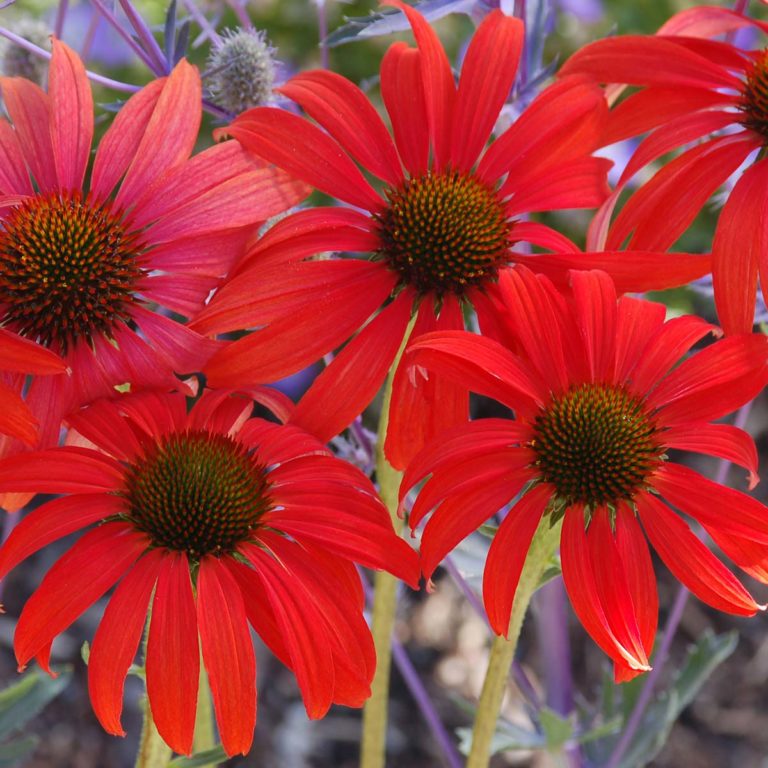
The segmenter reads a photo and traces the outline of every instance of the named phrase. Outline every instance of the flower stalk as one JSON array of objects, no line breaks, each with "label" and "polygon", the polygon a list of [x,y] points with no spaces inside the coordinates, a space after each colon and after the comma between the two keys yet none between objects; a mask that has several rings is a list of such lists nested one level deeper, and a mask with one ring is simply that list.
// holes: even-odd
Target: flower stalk
[{"label": "flower stalk", "polygon": [[474,724],[471,747],[467,762],[467,768],[486,768],[490,760],[490,745],[495,730],[522,626],[529,604],[550,559],[556,550],[560,537],[561,522],[551,526],[549,517],[544,515],[535,534],[524,565],[515,595],[507,637],[498,636],[494,640]]}]

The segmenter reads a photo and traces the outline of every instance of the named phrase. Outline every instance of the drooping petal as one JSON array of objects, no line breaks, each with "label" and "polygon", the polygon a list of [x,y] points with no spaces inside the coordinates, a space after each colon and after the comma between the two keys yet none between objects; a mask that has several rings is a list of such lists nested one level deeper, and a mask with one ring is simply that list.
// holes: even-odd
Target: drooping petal
[{"label": "drooping petal", "polygon": [[[719,217],[712,247],[712,272],[716,306],[720,323],[727,333],[749,333],[753,327],[758,275],[759,270],[762,285],[768,280],[768,234],[764,225],[768,212],[768,196],[765,191],[768,183],[768,163],[763,160],[756,163],[746,170],[731,191]],[[768,295],[768,289],[763,288],[764,296]]]},{"label": "drooping petal", "polygon": [[664,503],[652,495],[643,492],[635,500],[644,528],[654,548],[674,576],[704,602],[719,610],[738,615],[753,616],[760,607],[731,572],[691,531],[684,521],[668,509]]},{"label": "drooping petal", "polygon": [[406,167],[412,176],[417,176],[426,172],[428,166],[429,150],[429,131],[427,119],[425,96],[421,78],[420,53],[401,42],[396,42],[389,47],[381,61],[381,95],[390,118],[398,151]]},{"label": "drooping petal", "polygon": [[382,207],[383,201],[337,141],[306,120],[281,109],[262,107],[244,113],[225,129],[219,129],[238,140],[246,150],[276,165],[293,176],[334,197],[356,206],[374,212]]},{"label": "drooping petal", "polygon": [[66,370],[66,363],[56,354],[50,350],[5,329],[0,328],[0,370],[11,371],[23,373],[50,374],[60,373]]},{"label": "drooping petal", "polygon": [[55,499],[42,505],[23,518],[15,527],[0,551],[0,579],[4,578],[9,571],[25,559],[49,544],[88,525],[125,512],[126,506],[123,499],[113,495],[98,493],[96,494],[78,494]]},{"label": "drooping petal", "polygon": [[433,147],[435,169],[440,170],[450,161],[451,136],[456,98],[456,89],[449,61],[437,34],[423,16],[410,6],[400,0],[383,0],[382,4],[398,8],[405,13],[412,28],[420,54],[419,58],[425,101],[427,118]]},{"label": "drooping petal", "polygon": [[[426,377],[413,375],[413,370],[407,365],[399,365],[393,380],[390,408],[385,440],[385,455],[394,468],[404,469],[417,452],[434,437],[454,425],[468,420],[468,391],[460,384],[449,378],[435,374]],[[416,339],[422,334],[434,330],[453,330],[464,329],[464,320],[461,306],[454,296],[445,297],[439,316],[436,318],[430,302],[422,302],[418,317],[409,338]]]},{"label": "drooping petal", "polygon": [[370,404],[382,384],[402,342],[412,307],[413,297],[408,291],[404,291],[361,330],[344,348],[315,380],[296,406],[290,420],[325,442],[341,432]]},{"label": "drooping petal", "polygon": [[162,738],[177,753],[191,755],[194,730],[199,678],[199,662],[198,625],[187,556],[182,552],[166,552],[159,572],[153,605],[146,654],[146,686],[153,719]]},{"label": "drooping petal", "polygon": [[197,611],[203,659],[209,678],[218,729],[225,752],[229,755],[247,754],[251,746],[256,719],[256,663],[243,600],[237,582],[217,558],[208,556],[201,559],[197,582]]},{"label": "drooping petal", "polygon": [[399,185],[403,181],[403,177],[400,161],[389,133],[374,107],[363,92],[346,78],[327,70],[315,70],[295,76],[277,90],[299,104],[303,110],[328,131],[351,156],[365,168],[391,186]]},{"label": "drooping petal", "polygon": [[490,546],[483,576],[483,597],[489,621],[495,633],[506,637],[508,634],[512,607],[520,576],[534,534],[538,526],[545,508],[554,491],[553,487],[542,483],[527,492],[511,509],[499,527]]},{"label": "drooping petal", "polygon": [[93,450],[74,447],[62,447],[8,457],[0,463],[0,491],[47,493],[92,493],[116,491],[123,485],[123,469],[115,460]]},{"label": "drooping petal", "polygon": [[506,15],[497,9],[488,14],[473,35],[463,62],[456,102],[452,135],[451,166],[460,170],[469,171],[477,161],[499,116],[500,110],[507,98],[516,76],[524,39],[524,27],[520,19]]},{"label": "drooping petal", "polygon": [[129,668],[134,659],[147,619],[147,610],[164,554],[162,550],[156,549],[148,552],[136,562],[119,584],[107,606],[93,640],[88,665],[88,684],[90,701],[97,718],[106,731],[114,735],[126,736],[121,724],[122,703],[125,679]]},{"label": "drooping petal", "polygon": [[72,623],[113,585],[148,546],[147,535],[138,532],[128,523],[111,521],[85,534],[55,563],[27,602],[17,624],[14,641],[15,653],[20,666],[24,666]]},{"label": "drooping petal", "polygon": [[51,102],[51,138],[58,182],[61,189],[70,191],[81,189],[90,154],[94,128],[93,119],[93,98],[83,63],[73,50],[54,37],[52,41],[53,49],[49,72],[49,90]]}]

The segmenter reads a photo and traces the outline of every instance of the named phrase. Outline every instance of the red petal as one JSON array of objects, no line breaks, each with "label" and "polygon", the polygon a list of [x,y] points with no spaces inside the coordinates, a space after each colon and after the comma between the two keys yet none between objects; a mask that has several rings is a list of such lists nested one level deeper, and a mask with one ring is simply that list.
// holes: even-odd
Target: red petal
[{"label": "red petal", "polygon": [[725,338],[698,352],[683,362],[655,387],[647,398],[649,405],[659,409],[658,422],[666,426],[717,419],[733,411],[755,397],[768,382],[768,338],[762,335],[751,334]]},{"label": "red petal", "polygon": [[98,720],[106,731],[114,735],[126,736],[121,724],[122,703],[125,680],[129,668],[134,659],[146,622],[148,605],[164,555],[163,550],[155,549],[148,552],[140,558],[121,581],[106,608],[93,640],[88,666],[88,686],[91,703]]},{"label": "red petal", "polygon": [[524,40],[524,25],[519,19],[506,15],[497,9],[488,14],[473,35],[463,62],[456,103],[452,136],[451,166],[460,170],[469,171],[476,162],[488,139],[515,80]]},{"label": "red petal", "polygon": [[222,131],[238,140],[246,150],[278,166],[294,177],[302,180],[331,196],[370,211],[377,211],[383,206],[383,200],[371,186],[337,141],[306,120],[283,110],[275,108],[261,107],[244,112],[232,124]]},{"label": "red petal", "polygon": [[725,87],[738,90],[742,82],[723,68],[671,41],[656,36],[625,35],[602,39],[583,47],[564,64],[559,75],[587,74],[604,83],[620,83],[632,85],[689,86],[711,88]]},{"label": "red petal", "polygon": [[729,9],[713,7],[699,6],[678,12],[662,25],[657,34],[664,35],[683,35],[693,37],[712,37],[754,24],[759,26],[759,22]]},{"label": "red petal", "polygon": [[[713,263],[712,268],[715,301],[720,322],[726,333],[748,333],[753,329],[758,273],[763,284],[768,280],[768,237],[764,224],[768,215],[768,163],[763,160],[755,164],[744,172],[732,190],[720,214],[712,246]],[[768,288],[764,288],[764,295],[768,295]]]},{"label": "red petal", "polygon": [[264,461],[268,466],[284,463],[303,455],[316,453],[327,454],[327,449],[319,440],[302,429],[289,424],[279,425],[256,419],[250,419],[237,434],[237,440],[246,445],[256,448],[260,460]]},{"label": "red petal", "polygon": [[[198,70],[182,58],[164,83],[151,116],[145,126],[115,200],[116,207],[129,208],[152,182],[166,171],[185,161],[190,155],[197,139],[201,117],[201,83]],[[120,170],[128,149],[117,144],[120,163],[104,171],[108,176],[119,178]],[[133,129],[129,129],[126,141],[130,141],[132,146],[135,139]],[[141,102],[138,118],[146,108],[146,102]],[[103,183],[105,188],[111,180],[104,179]]]},{"label": "red petal", "polygon": [[219,231],[187,237],[177,238],[172,241],[154,246],[146,255],[149,262],[148,268],[153,271],[157,270],[173,273],[192,273],[219,278],[227,274],[237,259],[241,258],[252,235],[252,227],[244,227],[235,230]]},{"label": "red petal", "polygon": [[[637,628],[635,624],[633,637],[632,628],[626,625],[624,612],[618,604],[620,597],[608,595],[612,586],[621,591],[628,601],[628,588],[614,546],[599,552],[596,564],[584,527],[584,508],[577,504],[566,511],[561,538],[561,557],[564,582],[574,610],[582,624],[593,639],[617,664],[634,671],[646,671],[650,668],[644,651],[637,636]],[[604,581],[606,575],[621,580],[623,584],[612,585]],[[599,587],[595,569],[603,559],[601,582]],[[602,599],[610,599],[610,618]],[[617,629],[622,636],[616,636]],[[601,514],[606,517],[604,509]]]},{"label": "red petal", "polygon": [[719,610],[738,615],[752,616],[760,607],[730,571],[691,531],[685,522],[667,508],[665,504],[650,494],[642,493],[635,500],[645,530],[654,548],[674,576],[704,602]]},{"label": "red petal", "polygon": [[38,423],[23,400],[19,393],[0,382],[0,435],[7,435],[22,441],[31,447],[37,442],[38,430]]},{"label": "red petal", "polygon": [[0,78],[0,86],[5,107],[12,121],[24,158],[41,193],[46,193],[57,189],[56,166],[50,133],[51,111],[50,99],[39,86],[23,78]]},{"label": "red petal", "polygon": [[406,14],[413,30],[420,56],[421,76],[424,90],[427,118],[434,151],[434,163],[436,170],[441,170],[450,160],[451,133],[456,99],[456,89],[449,61],[441,43],[434,30],[420,13],[400,0],[383,0],[382,4],[398,8]]},{"label": "red petal", "polygon": [[[399,365],[394,377],[385,442],[385,454],[392,465],[399,469],[404,469],[416,453],[430,440],[447,429],[468,419],[468,392],[462,385],[440,375],[432,375],[427,378],[413,375],[412,369],[407,365]],[[414,339],[431,330],[449,330],[462,329],[465,323],[460,303],[454,297],[445,297],[439,316],[436,320],[431,302],[423,302],[417,319],[409,338]]]},{"label": "red petal", "polygon": [[93,117],[93,98],[83,63],[74,51],[54,37],[52,41],[53,49],[49,72],[49,89],[51,104],[51,137],[59,185],[62,190],[77,190],[82,186],[90,154],[94,128]]},{"label": "red petal", "polygon": [[414,375],[429,375],[423,369],[448,376],[471,391],[496,399],[514,409],[520,397],[529,398],[542,405],[548,395],[542,384],[533,381],[529,373],[512,353],[496,341],[464,331],[440,331],[423,335],[409,346],[402,364],[419,366]]},{"label": "red petal", "polygon": [[315,719],[324,716],[332,703],[334,688],[334,670],[331,648],[323,619],[306,586],[281,564],[263,550],[251,545],[241,547],[241,552],[253,564],[254,572],[260,579],[271,605],[274,616],[291,659],[293,669],[302,694],[309,717]]},{"label": "red petal", "polygon": [[159,574],[153,603],[146,657],[146,684],[153,720],[163,740],[177,753],[191,755],[198,693],[199,667],[198,625],[187,557],[184,552],[166,552]]},{"label": "red petal", "polygon": [[641,360],[650,342],[661,330],[665,322],[666,308],[663,304],[626,296],[619,298],[617,316],[615,369],[611,379],[615,382],[627,382]]},{"label": "red petal", "polygon": [[399,159],[391,138],[377,111],[363,92],[347,79],[333,72],[321,70],[313,70],[294,77],[277,90],[299,104],[303,110],[319,123],[358,163],[391,186],[402,184],[403,176]]},{"label": "red petal", "polygon": [[0,462],[0,492],[4,491],[46,493],[88,493],[116,491],[123,485],[123,469],[115,460],[94,450],[74,447],[64,447],[13,456]]},{"label": "red petal", "polygon": [[661,436],[665,446],[672,448],[697,452],[719,457],[749,469],[749,490],[753,489],[759,481],[757,474],[758,462],[756,446],[751,436],[743,430],[733,426],[721,424],[704,424],[698,423],[694,425],[686,424],[666,429]]},{"label": "red petal", "polygon": [[148,546],[149,541],[145,534],[139,533],[129,523],[114,522],[103,525],[85,534],[54,564],[25,605],[16,628],[14,643],[17,660],[22,667],[57,636],[66,629],[113,585]]},{"label": "red petal", "polygon": [[290,420],[325,443],[344,430],[372,401],[382,384],[403,340],[414,298],[410,292],[405,291],[366,325],[354,339],[350,341],[313,383],[298,403]]},{"label": "red petal", "polygon": [[126,504],[122,498],[106,494],[89,494],[62,497],[46,503],[37,508],[18,522],[0,551],[0,579],[4,578],[7,573],[23,560],[52,542],[95,522],[126,513]]},{"label": "red petal", "polygon": [[413,177],[426,173],[428,167],[429,147],[429,136],[424,89],[421,78],[420,53],[401,42],[396,42],[389,47],[382,60],[380,81],[381,95],[389,115],[397,147],[404,164]]},{"label": "red petal", "polygon": [[23,195],[33,195],[34,191],[29,176],[19,140],[16,133],[4,118],[0,118],[0,193],[10,195],[16,193]]},{"label": "red petal", "polygon": [[[522,221],[513,223],[513,231],[511,237],[515,242],[527,242],[555,252],[559,254],[564,253],[568,254],[573,253],[575,258],[581,256],[578,246],[565,236],[545,225],[535,222]],[[516,262],[527,255],[515,251],[514,258]],[[529,266],[534,270],[538,253]]]},{"label": "red petal", "polygon": [[24,373],[49,374],[61,373],[66,370],[66,365],[62,359],[53,352],[29,340],[19,336],[4,329],[0,328],[0,370]]},{"label": "red petal", "polygon": [[197,611],[203,659],[209,678],[217,724],[223,747],[228,756],[236,754],[247,754],[251,746],[256,718],[256,666],[253,646],[250,637],[244,603],[237,582],[217,558],[208,556],[201,559],[197,582]]},{"label": "red petal", "polygon": [[167,82],[167,77],[152,81],[131,97],[115,116],[110,126],[99,142],[94,163],[91,180],[91,191],[97,200],[107,199],[136,155],[146,133],[148,124]]}]

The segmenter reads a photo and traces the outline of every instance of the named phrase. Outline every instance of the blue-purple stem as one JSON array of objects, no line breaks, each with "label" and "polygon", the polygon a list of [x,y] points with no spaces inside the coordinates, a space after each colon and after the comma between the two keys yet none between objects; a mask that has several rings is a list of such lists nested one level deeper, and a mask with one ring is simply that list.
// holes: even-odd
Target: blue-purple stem
[{"label": "blue-purple stem", "polygon": [[546,686],[546,703],[548,707],[559,714],[566,716],[573,710],[573,683],[571,671],[571,653],[568,629],[567,599],[562,579],[558,578],[547,583],[538,590],[534,600],[538,647],[541,654]]},{"label": "blue-purple stem", "polygon": [[[3,512],[2,531],[0,535],[0,545],[5,544],[5,543],[18,523],[19,523],[24,512],[20,511],[15,513],[11,513]],[[6,578],[2,578],[0,581],[0,604],[2,601],[2,597],[5,585]]]},{"label": "blue-purple stem", "polygon": [[168,61],[148,26],[141,16],[129,0],[119,0],[120,4],[144,49],[154,64],[153,70],[157,74],[162,75],[170,73],[172,66],[172,62]]},{"label": "blue-purple stem", "polygon": [[[446,729],[407,653],[403,645],[393,636],[391,639],[392,657],[415,702],[419,708],[441,751],[446,765],[450,768],[462,768],[463,760],[452,737]],[[366,597],[366,601],[369,606],[373,604],[373,587],[363,573],[360,574]]]},{"label": "blue-purple stem", "polygon": [[[518,89],[522,91],[527,84],[529,75],[528,70],[528,61],[527,24],[524,37],[523,49],[520,56],[520,65],[518,77]],[[526,0],[515,0],[515,16],[521,19],[526,25],[526,15],[527,9],[526,4]]]},{"label": "blue-purple stem", "polygon": [[323,69],[329,69],[329,52],[326,40],[328,35],[327,5],[326,0],[318,0],[317,5],[318,31],[320,51],[321,51],[321,65]]},{"label": "blue-purple stem", "polygon": [[183,4],[190,15],[201,29],[205,37],[210,41],[212,45],[217,46],[221,44],[221,37],[202,12],[197,7],[193,0],[183,0]]},{"label": "blue-purple stem", "polygon": [[227,4],[232,8],[241,26],[245,29],[250,30],[254,28],[253,24],[245,10],[245,4],[240,2],[237,0],[227,0]]},{"label": "blue-purple stem", "polygon": [[56,38],[61,39],[69,4],[68,0],[60,0],[57,10],[53,31]]},{"label": "blue-purple stem", "polygon": [[[607,763],[605,768],[618,768],[621,761],[642,722],[646,709],[652,698],[656,682],[667,659],[673,638],[680,623],[687,600],[690,593],[684,586],[680,586],[666,623],[662,640],[653,658],[653,668],[646,676],[644,684],[622,734]],[[734,420],[734,426],[744,430],[754,402],[750,401],[739,409]],[[721,484],[725,482],[732,462],[723,459],[719,464],[715,479],[716,483]]]}]

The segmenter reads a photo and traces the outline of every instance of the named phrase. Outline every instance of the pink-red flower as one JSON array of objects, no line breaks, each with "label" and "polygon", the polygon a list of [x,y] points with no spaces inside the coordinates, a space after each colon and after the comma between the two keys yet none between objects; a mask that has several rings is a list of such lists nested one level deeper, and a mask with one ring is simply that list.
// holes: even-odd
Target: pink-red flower
[{"label": "pink-red flower", "polygon": [[[146,392],[94,403],[67,419],[78,444],[29,453],[0,461],[0,491],[66,494],[36,509],[20,522],[0,552],[0,577],[32,553],[65,535],[91,527],[52,567],[23,609],[15,632],[15,652],[21,667],[34,658],[48,670],[51,641],[117,583],[94,638],[89,659],[89,689],[94,711],[107,732],[123,734],[120,720],[124,679],[137,651],[151,599],[151,617],[145,663],[147,691],[154,721],[162,737],[176,752],[191,753],[198,688],[200,650],[208,674],[220,736],[227,754],[248,752],[256,717],[255,660],[248,623],[295,674],[310,717],[322,717],[333,702],[359,707],[368,696],[376,658],[363,614],[363,591],[354,563],[386,569],[414,586],[419,583],[416,553],[394,533],[389,515],[368,479],[356,468],[334,457],[316,438],[297,427],[250,418],[254,403],[252,395],[207,390],[188,414],[183,394]],[[266,401],[286,418],[288,405],[272,394]]]},{"label": "pink-red flower", "polygon": [[[745,50],[731,43],[708,39],[749,25],[768,33],[768,24],[727,9],[703,6],[684,11],[671,18],[655,36],[617,36],[592,43],[576,53],[562,68],[564,76],[587,75],[601,82],[642,86],[613,109],[603,141],[607,144],[650,131],[625,170],[619,188],[645,166],[669,152],[693,144],[667,163],[629,199],[607,232],[606,248],[615,249],[627,240],[630,248],[662,250],[670,247],[687,228],[709,198],[751,155],[768,145],[768,49]],[[716,306],[721,325],[729,333],[743,333],[752,330],[759,274],[764,296],[768,296],[768,239],[764,230],[768,198],[768,161],[759,156],[739,178],[720,213],[712,249],[712,269]],[[612,209],[616,194],[607,205]]]},{"label": "pink-red flower", "polygon": [[[528,212],[597,206],[605,199],[608,161],[589,156],[600,140],[607,108],[600,89],[585,78],[572,78],[544,91],[506,132],[488,145],[489,138],[514,81],[523,40],[523,23],[495,9],[480,24],[467,50],[457,87],[442,43],[424,18],[407,4],[394,0],[389,3],[405,11],[413,28],[417,49],[398,42],[390,47],[381,64],[381,94],[392,125],[392,136],[372,104],[359,88],[337,74],[321,70],[298,75],[280,89],[319,124],[282,110],[262,107],[245,113],[224,130],[249,150],[350,207],[317,207],[294,214],[275,225],[249,254],[234,278],[220,289],[192,326],[205,333],[259,328],[216,353],[204,370],[215,386],[268,381],[289,374],[352,339],[317,380],[298,407],[295,419],[326,439],[346,427],[372,400],[393,362],[413,313],[417,313],[413,336],[431,330],[464,328],[463,305],[472,304],[481,317],[489,313],[498,275],[516,262],[513,244],[523,241],[570,252],[573,246],[545,224],[520,221]],[[402,372],[395,377],[386,449],[392,463],[401,468],[429,435],[466,417],[466,392],[441,378],[415,384]],[[308,257],[327,251],[344,252],[350,257],[319,260]],[[570,253],[563,259],[589,265],[589,255]]]},{"label": "pink-red flower", "polygon": [[[189,317],[197,313],[210,293],[244,251],[255,225],[300,200],[306,188],[245,154],[235,141],[222,144],[189,158],[198,138],[201,115],[201,86],[198,71],[183,59],[169,76],[150,83],[125,104],[100,142],[86,183],[94,126],[92,94],[82,62],[66,45],[54,40],[47,93],[23,78],[0,78],[3,101],[12,123],[0,118],[0,329],[62,356],[70,375],[34,377],[25,400],[40,425],[40,444],[56,443],[62,414],[129,382],[132,388],[177,386],[174,374],[198,371],[217,345],[168,317],[171,311]],[[0,383],[18,393],[24,384],[24,368],[1,374]],[[0,455],[20,449],[6,443]]]},{"label": "pink-red flower", "polygon": [[571,272],[572,291],[561,296],[547,279],[520,268],[505,275],[501,285],[506,301],[506,344],[460,331],[431,333],[415,341],[404,361],[418,377],[440,372],[515,410],[515,419],[481,419],[449,430],[416,457],[404,475],[401,497],[426,478],[410,514],[413,529],[432,511],[421,538],[422,569],[428,579],[444,557],[466,536],[519,495],[493,538],[484,572],[483,595],[491,625],[497,633],[506,635],[516,588],[529,545],[543,515],[563,521],[560,550],[565,585],[577,615],[594,640],[615,662],[617,680],[625,680],[647,669],[656,629],[658,597],[646,538],[673,574],[702,600],[721,610],[749,616],[760,608],[732,574],[699,539],[676,509],[700,524],[720,549],[748,574],[768,583],[768,510],[754,498],[715,483],[667,456],[669,449],[693,451],[727,459],[747,468],[752,484],[756,483],[757,454],[750,436],[733,426],[711,423],[755,397],[768,381],[768,339],[761,335],[730,336],[676,363],[714,327],[697,318],[684,316],[665,322],[665,306],[625,296],[618,300],[611,280],[602,272]]}]

